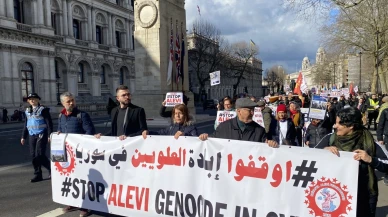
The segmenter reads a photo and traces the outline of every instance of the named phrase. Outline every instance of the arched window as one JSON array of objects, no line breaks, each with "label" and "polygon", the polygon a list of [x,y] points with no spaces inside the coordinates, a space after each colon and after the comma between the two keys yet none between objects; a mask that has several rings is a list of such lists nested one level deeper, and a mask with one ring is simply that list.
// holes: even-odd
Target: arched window
[{"label": "arched window", "polygon": [[103,44],[103,36],[102,27],[97,25],[96,28],[96,40],[99,44]]},{"label": "arched window", "polygon": [[22,91],[23,101],[27,101],[27,96],[31,93],[35,92],[34,89],[34,79],[33,68],[31,64],[27,62],[25,62],[22,66],[21,70],[22,78]]},{"label": "arched window", "polygon": [[120,48],[122,47],[121,43],[121,39],[120,36],[121,38],[121,33],[119,31],[115,31],[115,42],[117,47]]},{"label": "arched window", "polygon": [[120,85],[124,85],[124,69],[122,68],[120,68],[120,72],[119,79]]},{"label": "arched window", "polygon": [[100,77],[100,84],[105,84],[106,83],[105,74],[105,67],[103,66],[101,66]]},{"label": "arched window", "polygon": [[84,81],[84,65],[81,63],[79,63],[78,66],[79,66],[78,77],[78,83],[83,83]]}]

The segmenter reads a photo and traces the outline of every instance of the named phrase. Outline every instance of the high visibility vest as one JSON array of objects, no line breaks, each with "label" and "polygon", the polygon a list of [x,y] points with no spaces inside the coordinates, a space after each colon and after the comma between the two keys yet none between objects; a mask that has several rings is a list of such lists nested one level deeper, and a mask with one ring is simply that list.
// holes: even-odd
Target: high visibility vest
[{"label": "high visibility vest", "polygon": [[[373,107],[378,106],[379,102],[377,101],[378,102],[373,101],[375,100],[369,99],[370,105],[371,106]],[[368,108],[368,110],[371,110],[372,111],[376,109],[372,108]]]},{"label": "high visibility vest", "polygon": [[41,106],[39,106],[36,111],[34,111],[30,113],[28,107],[25,112],[27,120],[27,128],[29,132],[30,135],[36,135],[41,134],[47,129],[47,125],[42,114],[43,109],[45,109],[45,107]]}]

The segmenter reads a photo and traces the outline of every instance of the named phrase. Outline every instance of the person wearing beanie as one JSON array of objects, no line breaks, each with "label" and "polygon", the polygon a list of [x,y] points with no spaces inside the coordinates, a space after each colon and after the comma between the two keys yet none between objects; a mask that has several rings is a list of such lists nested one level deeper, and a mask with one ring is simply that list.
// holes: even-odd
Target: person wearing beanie
[{"label": "person wearing beanie", "polygon": [[[240,98],[236,100],[236,109],[237,117],[234,118],[221,123],[217,128],[211,137],[217,138],[248,141],[266,143],[271,147],[278,147],[278,143],[276,141],[270,140],[270,138],[267,139],[267,135],[264,128],[252,120],[253,117],[254,109],[258,104],[254,102],[247,98]],[[205,133],[198,137],[203,141],[207,140],[209,135]]]},{"label": "person wearing beanie", "polygon": [[270,138],[274,140],[280,145],[284,145],[295,146],[297,145],[295,141],[296,136],[296,132],[294,123],[293,123],[292,119],[288,118],[288,114],[287,110],[286,105],[282,104],[279,104],[277,108],[276,117],[276,121],[271,122],[269,137]]}]

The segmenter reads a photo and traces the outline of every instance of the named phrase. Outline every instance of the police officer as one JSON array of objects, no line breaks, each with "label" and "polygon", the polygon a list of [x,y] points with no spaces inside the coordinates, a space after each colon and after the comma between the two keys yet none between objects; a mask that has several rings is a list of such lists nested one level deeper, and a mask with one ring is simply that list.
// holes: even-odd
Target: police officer
[{"label": "police officer", "polygon": [[32,93],[27,96],[28,103],[31,105],[25,110],[26,118],[21,140],[21,143],[23,146],[28,135],[29,139],[30,154],[32,158],[32,163],[34,168],[34,172],[35,176],[31,180],[32,183],[41,181],[43,180],[41,166],[44,166],[49,172],[49,178],[51,178],[51,174],[50,163],[49,159],[45,156],[47,145],[49,141],[49,136],[53,130],[53,126],[51,117],[49,112],[49,108],[44,107],[39,103],[41,98],[36,93]]}]

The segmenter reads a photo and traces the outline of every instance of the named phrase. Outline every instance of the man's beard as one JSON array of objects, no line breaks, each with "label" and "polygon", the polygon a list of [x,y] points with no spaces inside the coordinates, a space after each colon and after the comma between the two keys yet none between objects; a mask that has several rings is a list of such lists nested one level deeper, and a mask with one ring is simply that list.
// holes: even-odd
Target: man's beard
[{"label": "man's beard", "polygon": [[74,110],[74,106],[68,106],[70,107],[66,108],[66,111],[71,112]]}]

